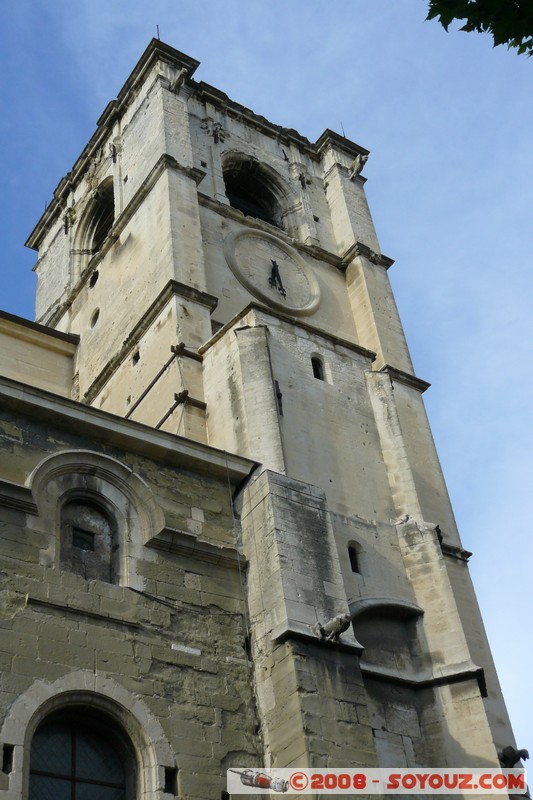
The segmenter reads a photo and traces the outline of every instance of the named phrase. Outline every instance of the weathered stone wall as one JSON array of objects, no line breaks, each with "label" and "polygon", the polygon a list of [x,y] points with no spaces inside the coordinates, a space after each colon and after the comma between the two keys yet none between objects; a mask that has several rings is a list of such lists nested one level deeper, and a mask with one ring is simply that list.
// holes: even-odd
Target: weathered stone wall
[{"label": "weathered stone wall", "polygon": [[[266,467],[287,473],[300,480],[321,486],[326,493],[330,509],[368,519],[390,520],[394,512],[377,429],[367,390],[365,376],[371,365],[371,356],[346,342],[323,334],[319,329],[303,329],[288,320],[255,308],[233,324],[222,337],[204,350],[206,399],[209,407],[208,426],[210,443],[258,458]],[[327,380],[317,380],[313,375],[311,358],[318,355],[323,361]],[[276,407],[275,382],[281,395],[281,411]]]},{"label": "weathered stone wall", "polygon": [[264,471],[248,488],[243,499],[242,516],[243,547],[250,563],[248,578],[248,597],[255,682],[267,764],[274,766],[337,766],[375,763],[372,735],[366,712],[366,696],[358,661],[360,648],[349,630],[344,633],[342,642],[318,641],[315,627],[348,610],[335,543],[329,524],[323,492],[307,484]]},{"label": "weathered stone wall", "polygon": [[[94,675],[116,687],[121,705],[140,706],[158,723],[176,761],[180,795],[193,798],[218,797],[225,786],[225,771],[228,766],[261,763],[250,665],[245,650],[245,596],[234,540],[234,524],[226,474],[218,478],[169,465],[133,452],[126,452],[80,430],[76,433],[4,410],[0,418],[1,473],[0,478],[0,574],[2,585],[0,616],[0,659],[3,667],[0,718],[7,736],[2,743],[15,745],[13,772],[0,778],[7,797],[19,797],[18,788],[27,777],[28,763],[22,722],[11,714],[18,698],[54,695],[58,702],[77,684],[78,691],[91,687],[87,676]],[[126,527],[121,544],[129,552],[129,574],[121,575],[120,585],[88,579],[59,567],[59,507],[77,486],[76,493],[97,502],[99,495],[113,506],[119,526]],[[162,530],[150,529],[146,520],[154,516],[164,522]],[[157,792],[149,796],[163,797],[163,775]],[[137,484],[147,496],[138,495]]]}]

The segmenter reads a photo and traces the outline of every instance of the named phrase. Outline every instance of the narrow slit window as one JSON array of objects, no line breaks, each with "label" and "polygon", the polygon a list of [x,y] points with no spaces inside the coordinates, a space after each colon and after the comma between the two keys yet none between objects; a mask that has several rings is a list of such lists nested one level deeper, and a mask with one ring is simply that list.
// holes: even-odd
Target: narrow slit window
[{"label": "narrow slit window", "polygon": [[2,762],[2,772],[5,774],[11,774],[13,767],[13,763],[14,745],[5,744],[3,745]]},{"label": "narrow slit window", "polygon": [[316,357],[312,357],[311,361],[314,378],[323,381],[325,380],[324,371],[324,366],[322,360],[318,357],[314,356]]},{"label": "narrow slit window", "polygon": [[171,768],[165,767],[165,784],[164,791],[168,794],[175,795],[178,793],[177,788],[177,768]]},{"label": "narrow slit window", "polygon": [[352,545],[348,547],[348,552],[350,564],[352,572],[356,573],[360,573],[359,561],[358,556],[357,550],[355,546]]}]

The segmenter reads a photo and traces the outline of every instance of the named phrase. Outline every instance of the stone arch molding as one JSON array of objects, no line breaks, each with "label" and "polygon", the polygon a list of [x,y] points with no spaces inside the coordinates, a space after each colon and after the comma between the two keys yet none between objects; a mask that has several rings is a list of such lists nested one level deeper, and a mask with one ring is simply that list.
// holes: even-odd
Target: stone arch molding
[{"label": "stone arch molding", "polygon": [[223,152],[222,159],[223,170],[227,170],[239,166],[249,165],[256,169],[263,179],[277,196],[279,200],[286,204],[293,202],[297,199],[297,195],[284,178],[279,173],[276,169],[267,162],[258,159],[255,155],[235,149],[227,149]]},{"label": "stone arch molding", "polygon": [[95,216],[98,210],[100,193],[114,193],[114,180],[112,175],[107,175],[98,184],[97,188],[89,193],[85,200],[85,205],[79,216],[72,246],[72,257],[71,280],[75,283],[84,272],[95,254],[91,246],[97,220]]},{"label": "stone arch molding", "polygon": [[143,589],[143,582],[136,572],[137,559],[149,560],[155,558],[155,554],[143,546],[165,528],[164,515],[151,489],[142,478],[115,458],[92,451],[79,449],[64,451],[48,456],[39,463],[26,480],[38,509],[38,517],[33,519],[33,525],[49,536],[48,548],[41,552],[41,563],[48,566],[58,565],[58,549],[59,519],[62,505],[71,500],[80,499],[93,500],[103,507],[116,521],[118,528],[118,541],[120,550],[119,569],[119,580],[121,584],[138,589]]},{"label": "stone arch molding", "polygon": [[13,703],[2,727],[1,740],[14,746],[13,770],[10,775],[8,798],[28,797],[29,780],[29,758],[32,738],[38,726],[50,713],[74,705],[87,705],[111,717],[129,737],[135,750],[139,776],[138,798],[163,798],[164,768],[174,769],[177,765],[174,754],[160,723],[140,698],[132,694],[109,677],[101,676],[85,670],[78,670],[70,673],[50,683],[38,679]]},{"label": "stone arch molding", "polygon": [[275,197],[280,207],[281,217],[286,233],[292,235],[296,233],[300,223],[299,212],[301,212],[301,204],[298,193],[294,189],[286,178],[281,175],[279,171],[267,162],[261,160],[251,153],[233,149],[226,149],[222,154],[222,168],[223,172],[236,168],[248,166],[255,171]]}]

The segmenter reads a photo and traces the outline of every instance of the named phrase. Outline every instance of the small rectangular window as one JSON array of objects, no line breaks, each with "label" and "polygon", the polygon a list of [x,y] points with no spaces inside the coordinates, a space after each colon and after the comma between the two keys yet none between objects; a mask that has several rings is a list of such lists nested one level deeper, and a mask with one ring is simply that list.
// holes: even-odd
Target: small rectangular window
[{"label": "small rectangular window", "polygon": [[177,768],[171,768],[165,767],[165,785],[164,789],[165,793],[170,794],[177,795]]},{"label": "small rectangular window", "polygon": [[13,767],[13,762],[14,746],[12,745],[6,744],[3,746],[2,761],[2,772],[6,774],[11,774]]},{"label": "small rectangular window", "polygon": [[72,531],[72,546],[82,550],[95,551],[95,534],[73,526]]}]

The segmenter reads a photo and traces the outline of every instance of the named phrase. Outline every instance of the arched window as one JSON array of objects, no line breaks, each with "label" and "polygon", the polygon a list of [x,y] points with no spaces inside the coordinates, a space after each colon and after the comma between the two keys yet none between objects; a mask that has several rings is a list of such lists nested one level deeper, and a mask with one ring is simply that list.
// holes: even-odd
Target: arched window
[{"label": "arched window", "polygon": [[[144,589],[144,577],[137,572],[138,560],[145,558],[144,546],[165,530],[165,516],[152,491],[143,479],[116,459],[88,450],[77,449],[61,451],[47,457],[38,464],[28,480],[39,509],[39,529],[47,539],[46,562],[60,569],[74,571],[84,575],[139,589]],[[92,568],[103,570],[95,573]]]},{"label": "arched window", "polygon": [[224,179],[227,197],[232,207],[237,209],[247,216],[256,218],[281,228],[282,224],[281,218],[282,210],[271,181],[267,176],[265,171],[255,159],[250,158],[231,161],[224,169]]},{"label": "arched window", "polygon": [[44,720],[34,734],[31,745],[29,800],[135,800],[136,762],[131,742],[115,722],[107,715],[82,707],[73,706],[51,715]]},{"label": "arched window", "polygon": [[89,500],[82,498],[71,500],[64,505],[61,511],[60,565],[62,569],[74,572],[89,580],[97,579],[110,583],[115,582],[118,571],[116,561],[118,550],[115,521],[101,508]]},{"label": "arched window", "polygon": [[86,232],[86,245],[85,249],[94,254],[100,250],[113,225],[115,215],[113,182],[112,178],[108,178],[99,186],[94,195],[92,206],[92,212],[88,224]]}]

